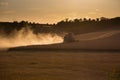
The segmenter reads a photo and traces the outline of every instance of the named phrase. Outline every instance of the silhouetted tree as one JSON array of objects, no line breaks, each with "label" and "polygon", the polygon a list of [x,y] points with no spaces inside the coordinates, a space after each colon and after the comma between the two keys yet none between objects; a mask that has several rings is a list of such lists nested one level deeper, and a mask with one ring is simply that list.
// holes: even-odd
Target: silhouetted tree
[{"label": "silhouetted tree", "polygon": [[66,20],[68,21],[64,21],[64,20],[59,22],[55,25],[57,29],[58,28],[60,30],[70,32],[76,32],[74,33],[79,32],[77,33],[81,32],[79,33],[94,31],[103,29],[107,28],[105,29],[110,28],[117,28],[115,27],[119,28],[120,26],[120,17],[113,18],[109,19],[110,18],[100,17],[102,18],[90,19],[91,18],[87,19],[86,18],[80,19],[82,18],[78,19],[74,19],[73,21],[68,20],[70,21]]},{"label": "silhouetted tree", "polygon": [[57,33],[61,32],[65,32],[80,33],[84,33],[93,31],[97,31],[99,30],[111,28],[114,29],[119,29],[120,27],[120,17],[110,18],[100,17],[102,18],[91,19],[90,17],[89,19],[83,18],[82,20],[82,18],[71,20],[70,21],[67,17],[65,20],[62,20],[56,24],[41,24],[33,22],[23,21],[17,22],[19,21],[9,22],[0,22],[0,33],[4,33],[5,35],[9,35],[11,33],[15,30],[17,30],[18,31],[27,26],[28,27],[32,29],[34,33],[48,33],[55,32],[55,33],[59,32]]}]

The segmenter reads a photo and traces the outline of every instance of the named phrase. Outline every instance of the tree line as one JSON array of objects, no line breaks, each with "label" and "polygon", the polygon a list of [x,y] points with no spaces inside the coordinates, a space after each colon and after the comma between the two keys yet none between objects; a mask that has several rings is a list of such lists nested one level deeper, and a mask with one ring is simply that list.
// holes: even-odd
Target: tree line
[{"label": "tree line", "polygon": [[100,17],[102,18],[91,19],[90,17],[89,19],[85,18],[81,19],[83,18],[78,19],[70,20],[68,18],[59,22],[55,24],[43,24],[25,21],[19,21],[21,22],[16,21],[12,22],[0,22],[0,33],[2,33],[6,35],[8,35],[14,31],[14,30],[18,31],[22,29],[22,28],[29,27],[35,34],[40,33],[57,33],[66,32],[79,33],[83,33],[95,31],[106,29],[119,29],[120,27],[120,17],[110,18]]},{"label": "tree line", "polygon": [[91,19],[90,17],[89,19],[85,18],[81,19],[80,17],[80,19],[76,19],[72,20],[66,19],[61,21],[56,24],[56,28],[58,28],[60,30],[65,31],[63,30],[70,32],[82,33],[87,32],[100,30],[107,29],[116,29],[120,28],[120,17],[110,18],[100,17],[102,18]]}]

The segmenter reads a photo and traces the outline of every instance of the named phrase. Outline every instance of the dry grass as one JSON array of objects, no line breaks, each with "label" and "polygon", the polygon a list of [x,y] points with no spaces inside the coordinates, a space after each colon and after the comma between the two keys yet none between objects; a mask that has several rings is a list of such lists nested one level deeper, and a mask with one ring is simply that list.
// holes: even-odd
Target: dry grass
[{"label": "dry grass", "polygon": [[118,70],[120,67],[120,53],[116,52],[118,53],[111,52],[113,53],[105,52],[97,52],[99,53],[93,52],[56,52],[52,51],[50,52],[46,51],[42,52],[25,52],[19,51],[21,52],[17,52],[11,51],[13,52],[0,52],[0,80],[111,80],[111,77],[109,76],[112,72],[114,70]]}]

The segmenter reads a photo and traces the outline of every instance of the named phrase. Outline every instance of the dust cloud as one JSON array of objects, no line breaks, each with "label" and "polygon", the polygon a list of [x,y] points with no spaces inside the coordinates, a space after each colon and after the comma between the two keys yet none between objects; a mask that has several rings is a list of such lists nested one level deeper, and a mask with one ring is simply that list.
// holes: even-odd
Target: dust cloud
[{"label": "dust cloud", "polygon": [[43,33],[35,34],[32,32],[34,31],[29,28],[29,27],[25,27],[20,30],[19,31],[15,30],[10,34],[12,36],[7,37],[9,36],[5,36],[2,34],[0,34],[0,49],[3,49],[13,47],[23,46],[32,45],[45,45],[58,43],[62,43],[63,42],[63,38],[62,37],[57,35],[58,34],[48,33]]}]

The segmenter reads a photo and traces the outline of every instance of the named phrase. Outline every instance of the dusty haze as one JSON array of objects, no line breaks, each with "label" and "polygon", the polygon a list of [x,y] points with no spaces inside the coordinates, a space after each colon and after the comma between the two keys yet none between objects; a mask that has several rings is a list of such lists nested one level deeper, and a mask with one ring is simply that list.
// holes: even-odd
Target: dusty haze
[{"label": "dusty haze", "polygon": [[63,42],[63,38],[62,37],[57,35],[58,34],[48,33],[44,33],[34,34],[32,30],[28,27],[24,27],[26,28],[22,28],[22,29],[18,31],[17,30],[13,31],[10,35],[12,36],[3,36],[5,35],[1,33],[0,36],[0,44],[1,42],[0,47],[2,49],[12,47],[22,46],[33,45],[44,45],[42,44],[46,45],[44,44],[50,44],[59,43]]}]

